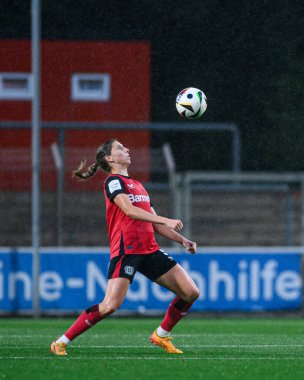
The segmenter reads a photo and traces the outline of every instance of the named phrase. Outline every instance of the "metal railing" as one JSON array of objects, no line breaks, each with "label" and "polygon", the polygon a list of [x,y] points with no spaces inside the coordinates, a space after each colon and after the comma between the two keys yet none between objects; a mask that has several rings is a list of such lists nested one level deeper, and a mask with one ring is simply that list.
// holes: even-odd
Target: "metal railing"
[{"label": "metal railing", "polygon": [[285,245],[293,245],[294,241],[294,236],[292,224],[294,217],[294,210],[292,202],[292,195],[291,186],[295,186],[299,193],[300,215],[300,234],[299,241],[301,245],[304,245],[304,173],[250,173],[246,172],[242,173],[226,172],[210,172],[190,171],[182,174],[180,173],[175,174],[175,181],[171,185],[171,190],[177,192],[174,213],[176,217],[183,219],[185,226],[184,232],[186,236],[192,237],[192,217],[191,213],[194,190],[203,193],[207,191],[216,192],[222,191],[239,192],[252,191],[256,193],[263,192],[280,192],[285,194]]},{"label": "metal railing", "polygon": [[[231,133],[231,170],[237,172],[241,170],[241,142],[240,131],[237,125],[230,123],[169,123],[121,123],[105,122],[101,123],[93,122],[65,122],[57,121],[55,122],[41,122],[42,129],[54,129],[58,130],[58,140],[57,142],[60,149],[63,153],[65,144],[65,130],[77,130],[81,129],[90,130],[129,130],[140,131],[144,130],[157,131],[171,131],[175,132],[186,131],[191,132],[195,131],[208,132],[216,132]],[[0,129],[24,128],[27,129],[31,128],[30,122],[4,121],[0,121]]]},{"label": "metal railing", "polygon": [[63,229],[63,215],[62,211],[63,207],[64,180],[64,169],[62,153],[58,146],[56,142],[51,145],[51,149],[56,169],[57,175],[57,189],[56,194],[57,198],[56,203],[56,209],[57,221],[56,225],[57,229],[57,245],[62,247],[63,243],[62,235]]}]

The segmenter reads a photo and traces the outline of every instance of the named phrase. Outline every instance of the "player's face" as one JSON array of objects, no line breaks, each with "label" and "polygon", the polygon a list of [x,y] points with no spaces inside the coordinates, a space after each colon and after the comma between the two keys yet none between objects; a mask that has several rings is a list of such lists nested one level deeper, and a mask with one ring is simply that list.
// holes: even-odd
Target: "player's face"
[{"label": "player's face", "polygon": [[125,165],[123,164],[130,164],[131,162],[129,154],[129,149],[123,146],[120,142],[116,141],[112,144],[111,156],[114,163]]}]

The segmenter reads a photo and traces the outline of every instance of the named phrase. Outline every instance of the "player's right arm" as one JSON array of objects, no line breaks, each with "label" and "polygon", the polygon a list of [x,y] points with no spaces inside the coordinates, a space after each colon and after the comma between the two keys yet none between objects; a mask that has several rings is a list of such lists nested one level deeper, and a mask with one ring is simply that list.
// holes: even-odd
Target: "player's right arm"
[{"label": "player's right arm", "polygon": [[171,219],[154,214],[153,214],[133,205],[129,198],[127,194],[119,193],[114,197],[114,202],[127,216],[134,219],[157,224],[163,225],[173,230],[178,231],[182,229],[183,225],[180,220]]},{"label": "player's right arm", "polygon": [[[188,252],[193,253],[191,254],[196,253],[197,246],[196,242],[191,241],[180,234],[175,230],[169,229],[165,227],[167,226],[156,224],[154,224],[153,227],[155,231],[156,232],[161,235],[184,246],[187,250]],[[156,212],[152,206],[151,209],[152,213],[156,214]]]}]

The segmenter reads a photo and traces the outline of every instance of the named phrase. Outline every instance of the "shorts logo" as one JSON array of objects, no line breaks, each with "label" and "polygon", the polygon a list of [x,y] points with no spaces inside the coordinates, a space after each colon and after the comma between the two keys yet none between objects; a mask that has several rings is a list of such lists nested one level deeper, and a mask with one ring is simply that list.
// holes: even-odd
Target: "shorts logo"
[{"label": "shorts logo", "polygon": [[162,251],[163,255],[167,256],[170,261],[174,260],[173,259],[172,257],[168,255],[169,254],[160,249],[160,251],[161,253]]},{"label": "shorts logo", "polygon": [[134,273],[134,267],[130,266],[126,266],[125,265],[124,270],[127,275],[133,275]]}]

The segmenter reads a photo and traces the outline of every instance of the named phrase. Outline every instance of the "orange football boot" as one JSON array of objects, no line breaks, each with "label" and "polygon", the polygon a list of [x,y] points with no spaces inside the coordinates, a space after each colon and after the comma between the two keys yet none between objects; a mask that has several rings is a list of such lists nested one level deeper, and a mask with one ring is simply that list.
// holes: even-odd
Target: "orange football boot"
[{"label": "orange football boot", "polygon": [[183,354],[183,351],[182,351],[178,349],[173,345],[171,341],[173,338],[169,336],[165,337],[161,337],[157,335],[156,330],[155,330],[150,337],[150,342],[154,344],[156,346],[158,346],[168,353],[171,354]]},{"label": "orange football boot", "polygon": [[50,347],[50,352],[54,354],[55,355],[63,356],[67,355],[66,348],[67,346],[68,345],[62,342],[58,342],[57,344],[56,339],[52,342],[52,343]]}]

